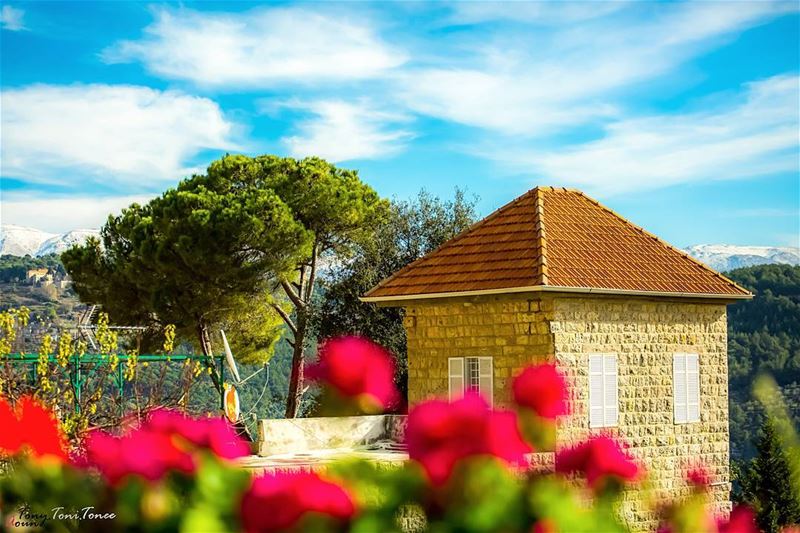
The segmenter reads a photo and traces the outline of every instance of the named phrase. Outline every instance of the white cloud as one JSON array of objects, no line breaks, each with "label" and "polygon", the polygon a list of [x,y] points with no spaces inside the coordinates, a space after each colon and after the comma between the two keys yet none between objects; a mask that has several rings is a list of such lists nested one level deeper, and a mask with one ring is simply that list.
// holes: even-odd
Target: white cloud
[{"label": "white cloud", "polygon": [[107,183],[122,183],[142,189],[150,185],[178,179],[188,174],[187,160],[202,150],[218,148],[237,149],[236,145],[231,139],[235,126],[225,118],[218,105],[211,100],[173,91],[161,91],[139,86],[104,85],[75,85],[69,86],[33,85],[22,88],[4,90],[0,95],[2,106],[2,175],[37,182],[63,183],[70,176],[79,175],[82,182],[101,181]]},{"label": "white cloud", "polygon": [[281,139],[292,155],[299,157],[315,155],[334,162],[357,159],[371,159],[388,156],[402,150],[404,142],[413,137],[410,132],[402,128],[400,124],[408,120],[407,116],[374,108],[366,101],[351,103],[339,100],[321,100],[309,102],[292,101],[282,106],[311,112],[314,116],[297,124],[298,134]]},{"label": "white cloud", "polygon": [[9,5],[4,5],[0,11],[0,24],[2,28],[11,31],[18,31],[26,29],[23,22],[24,14],[24,10],[15,8]]},{"label": "white cloud", "polygon": [[368,24],[350,15],[323,14],[319,10],[297,7],[258,9],[236,14],[200,12],[185,9],[159,9],[155,11],[155,21],[145,29],[145,37],[137,41],[121,41],[103,52],[103,59],[109,63],[142,61],[151,72],[163,77],[189,80],[201,86],[269,87],[279,83],[307,83],[317,81],[364,79],[377,76],[405,61],[405,55],[379,39]]},{"label": "white cloud", "polygon": [[486,155],[534,173],[551,182],[576,185],[599,194],[607,194],[650,189],[690,182],[757,177],[782,172],[800,172],[798,157],[800,142],[797,120],[800,115],[800,79],[795,75],[783,75],[748,84],[742,94],[711,110],[623,119],[609,125],[602,139],[548,152],[522,146],[512,150],[487,150]]},{"label": "white cloud", "polygon": [[519,0],[507,1],[495,0],[493,1],[456,1],[451,4],[452,14],[449,21],[458,24],[470,24],[504,20],[515,22],[526,22],[546,25],[557,24],[569,24],[601,17],[608,15],[626,7],[627,1],[608,1],[599,2],[577,1],[541,1]]},{"label": "white cloud", "polygon": [[584,20],[561,31],[533,32],[530,27],[511,29],[487,37],[471,49],[471,61],[467,64],[428,67],[404,72],[401,78],[402,101],[413,111],[447,120],[511,135],[549,135],[560,130],[589,122],[620,116],[619,101],[632,92],[635,84],[655,79],[717,44],[719,40],[797,7],[790,3],[746,2],[728,3],[711,2],[678,4],[634,4],[618,16]]},{"label": "white cloud", "polygon": [[53,233],[63,233],[76,229],[94,229],[102,226],[110,214],[117,214],[124,208],[135,202],[143,205],[156,195],[135,195],[104,197],[91,196],[43,197],[26,194],[16,194],[4,193],[0,205],[0,223],[31,227]]}]

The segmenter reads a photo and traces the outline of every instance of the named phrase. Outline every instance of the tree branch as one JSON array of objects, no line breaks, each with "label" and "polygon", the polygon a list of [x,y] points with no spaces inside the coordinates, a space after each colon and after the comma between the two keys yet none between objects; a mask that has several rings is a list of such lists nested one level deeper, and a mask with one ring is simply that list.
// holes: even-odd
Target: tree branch
[{"label": "tree branch", "polygon": [[278,305],[273,303],[271,305],[278,313],[284,321],[291,331],[293,335],[297,336],[297,327],[286,312]]},{"label": "tree branch", "polygon": [[281,285],[289,298],[295,306],[299,309],[305,309],[305,302],[302,301],[289,282],[285,281],[281,281]]},{"label": "tree branch", "polygon": [[309,277],[304,296],[306,302],[310,302],[312,297],[316,274],[316,263],[318,251],[317,250],[317,244],[318,243],[314,242],[312,249],[311,261],[309,271]]}]

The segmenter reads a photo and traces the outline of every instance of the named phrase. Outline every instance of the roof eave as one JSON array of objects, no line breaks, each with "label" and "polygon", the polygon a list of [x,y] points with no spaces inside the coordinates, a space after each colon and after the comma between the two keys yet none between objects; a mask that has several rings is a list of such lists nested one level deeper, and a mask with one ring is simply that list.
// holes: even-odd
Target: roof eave
[{"label": "roof eave", "polygon": [[370,296],[366,295],[360,298],[361,302],[371,303],[403,301],[488,295],[495,295],[534,292],[549,292],[583,294],[666,297],[723,300],[731,301],[752,299],[754,295],[750,293],[742,294],[730,294],[650,291],[581,287],[570,287],[537,285],[533,286],[465,291],[419,294],[380,296]]}]

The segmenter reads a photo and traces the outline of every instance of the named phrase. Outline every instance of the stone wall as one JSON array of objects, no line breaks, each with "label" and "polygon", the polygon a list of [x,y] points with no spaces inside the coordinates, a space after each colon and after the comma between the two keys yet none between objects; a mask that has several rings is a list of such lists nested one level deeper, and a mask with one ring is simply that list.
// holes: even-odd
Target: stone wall
[{"label": "stone wall", "polygon": [[[616,353],[618,357],[619,426],[607,430],[631,445],[631,451],[647,468],[650,491],[638,491],[628,495],[623,511],[626,519],[637,528],[654,529],[653,515],[648,510],[653,504],[685,494],[688,489],[683,479],[686,466],[699,461],[708,467],[716,483],[712,490],[719,511],[729,510],[729,450],[726,309],[724,303],[690,303],[678,301],[596,298],[559,297],[554,300],[551,327],[557,363],[567,372],[572,392],[572,415],[561,421],[558,439],[560,444],[583,440],[589,433],[603,430],[588,428],[588,354],[593,353]],[[700,370],[700,422],[675,425],[673,415],[672,360],[675,352],[698,353]]]},{"label": "stone wall", "polygon": [[404,322],[408,341],[408,380],[409,400],[411,404],[433,397],[448,397],[448,357],[492,356],[493,360],[495,406],[509,403],[509,379],[531,362],[549,357],[553,352],[552,338],[546,317],[552,309],[552,301],[529,295],[503,295],[495,297],[482,297],[423,300],[407,304]]},{"label": "stone wall", "polygon": [[[573,443],[600,429],[588,429],[588,354],[612,352],[618,354],[619,392],[619,426],[605,430],[625,440],[649,472],[647,490],[632,491],[627,497],[622,514],[635,529],[654,529],[655,523],[651,509],[665,499],[673,499],[687,492],[683,471],[693,461],[702,461],[718,483],[711,489],[719,511],[729,510],[729,454],[726,315],[725,304],[719,302],[633,298],[590,297],[542,293],[415,301],[407,304],[405,324],[408,337],[409,399],[412,404],[433,396],[446,397],[448,389],[447,357],[490,356],[494,358],[494,405],[508,404],[510,379],[526,365],[536,361],[555,358],[572,385],[572,415],[560,421],[558,445]],[[675,352],[699,353],[701,389],[700,422],[676,425],[673,421],[672,359]]]}]

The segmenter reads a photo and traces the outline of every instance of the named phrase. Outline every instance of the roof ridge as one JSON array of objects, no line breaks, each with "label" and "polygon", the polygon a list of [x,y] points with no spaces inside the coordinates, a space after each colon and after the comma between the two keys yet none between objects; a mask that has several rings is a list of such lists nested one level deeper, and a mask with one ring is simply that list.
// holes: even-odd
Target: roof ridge
[{"label": "roof ridge", "polygon": [[572,190],[602,209],[610,213],[621,220],[628,226],[634,229],[659,243],[676,252],[684,259],[700,267],[704,270],[732,285],[746,294],[751,294],[750,291],[715,270],[709,266],[696,259],[687,253],[665,241],[654,234],[635,224],[620,214],[579,190],[575,189]]},{"label": "roof ridge", "polygon": [[532,190],[534,199],[534,231],[535,239],[539,252],[536,258],[536,264],[539,268],[539,283],[542,285],[548,285],[548,279],[547,248],[544,207],[544,197],[545,191],[551,191],[553,187],[537,187]]},{"label": "roof ridge", "polygon": [[444,242],[437,247],[418,258],[383,280],[363,295],[368,298],[370,294],[386,285],[395,278],[407,272],[415,267],[420,262],[432,255],[443,249],[451,246],[463,238],[472,231],[480,227],[497,216],[502,211],[508,208],[535,193],[537,187],[526,192],[500,207],[496,209],[487,216],[477,221],[466,228],[450,239]]}]

